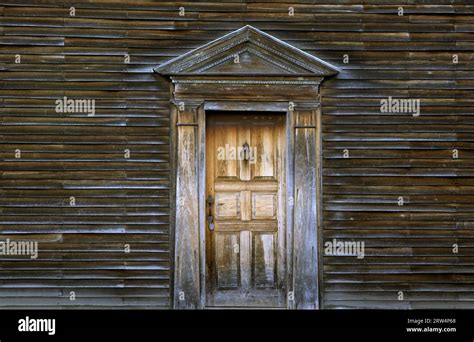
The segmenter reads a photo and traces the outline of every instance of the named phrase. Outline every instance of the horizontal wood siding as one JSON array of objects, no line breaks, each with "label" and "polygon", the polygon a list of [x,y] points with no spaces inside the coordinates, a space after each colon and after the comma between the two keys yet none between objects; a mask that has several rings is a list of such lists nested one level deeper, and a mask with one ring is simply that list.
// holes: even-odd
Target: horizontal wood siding
[{"label": "horizontal wood siding", "polygon": [[[0,256],[0,307],[81,307],[170,308],[171,258],[170,230],[169,89],[167,81],[153,74],[151,68],[248,23],[341,68],[340,74],[322,84],[323,184],[323,240],[365,241],[365,258],[324,256],[322,303],[325,308],[474,308],[474,119],[474,6],[467,1],[427,0],[216,1],[212,2],[112,1],[0,0],[0,240],[39,240],[39,258],[33,261],[24,257]],[[55,113],[55,100],[63,97],[96,99],[96,115]],[[380,112],[380,100],[388,97],[421,99],[421,116]],[[459,149],[459,159],[452,159],[452,149]],[[130,245],[131,253],[123,253],[125,244]],[[76,301],[70,301],[70,291],[75,291]],[[453,244],[459,245],[459,253],[453,254]],[[21,149],[21,159],[15,159],[16,150]],[[457,54],[460,62],[453,64],[453,54]],[[288,16],[289,7],[294,7],[294,16]],[[70,206],[70,196],[75,197],[76,205]],[[21,55],[21,63],[15,63],[15,55]],[[70,6],[75,6],[75,16],[70,15]],[[404,206],[398,205],[399,197],[403,197]],[[186,15],[178,15],[182,5]],[[397,15],[400,5],[405,15]],[[350,63],[342,63],[346,53]],[[124,158],[128,148],[131,158]]]}]

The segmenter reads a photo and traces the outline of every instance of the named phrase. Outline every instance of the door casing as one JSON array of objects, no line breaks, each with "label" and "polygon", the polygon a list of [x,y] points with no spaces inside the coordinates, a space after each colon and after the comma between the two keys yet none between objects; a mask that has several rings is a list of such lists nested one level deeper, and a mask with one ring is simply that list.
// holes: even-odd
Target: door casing
[{"label": "door casing", "polygon": [[[179,135],[177,131],[181,128],[190,127],[196,132],[195,138],[194,151],[188,151],[196,156],[197,165],[186,167],[195,167],[196,171],[198,207],[198,254],[197,258],[198,272],[198,278],[187,292],[183,291],[183,283],[178,277],[183,272],[180,256],[185,252],[177,239],[183,238],[177,232],[182,232],[189,227],[182,227],[182,223],[177,215],[171,215],[172,229],[172,240],[174,259],[173,269],[174,285],[172,300],[173,307],[177,309],[190,308],[205,308],[206,298],[205,232],[206,228],[206,117],[206,111],[212,110],[221,112],[236,111],[280,112],[285,113],[286,149],[286,231],[287,253],[286,263],[287,291],[287,309],[311,309],[320,308],[320,289],[322,262],[320,255],[322,250],[321,235],[321,196],[322,192],[321,171],[321,157],[320,110],[319,101],[302,102],[280,101],[271,102],[249,101],[207,101],[184,100],[173,102],[171,113],[171,135],[170,148],[172,164],[172,170],[178,170],[172,173],[171,184],[176,185],[179,169],[183,168],[182,161],[178,156]],[[296,129],[305,130],[312,130],[315,138],[315,184],[317,184],[316,199],[316,220],[313,227],[308,227],[315,230],[317,248],[316,255],[311,256],[316,258],[317,271],[315,275],[315,282],[309,288],[310,294],[304,293],[300,295],[301,301],[300,305],[296,302],[295,283],[295,274],[305,270],[295,270],[295,247],[302,248],[295,245],[294,229],[295,225],[295,183],[295,133]],[[172,186],[170,199],[172,210],[183,204],[182,193]],[[306,120],[299,119],[299,113],[310,113]],[[193,292],[192,301],[186,299],[188,292]],[[304,299],[308,297],[316,296],[308,304]]]}]

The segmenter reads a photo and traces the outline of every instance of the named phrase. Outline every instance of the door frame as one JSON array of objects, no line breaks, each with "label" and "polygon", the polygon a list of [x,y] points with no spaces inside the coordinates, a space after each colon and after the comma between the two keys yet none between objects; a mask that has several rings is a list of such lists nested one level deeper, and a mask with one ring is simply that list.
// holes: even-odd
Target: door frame
[{"label": "door frame", "polygon": [[[206,111],[237,111],[280,112],[285,114],[286,150],[286,204],[286,296],[288,309],[316,309],[321,307],[320,292],[322,261],[321,197],[322,193],[321,168],[321,134],[320,103],[318,98],[311,101],[263,101],[185,99],[173,100],[171,108],[170,156],[171,164],[171,189],[170,193],[171,209],[171,238],[173,263],[171,268],[173,273],[172,307],[176,309],[202,309],[206,308],[206,209]],[[315,143],[308,151],[314,151],[313,164],[298,164],[299,176],[295,174],[295,138],[298,134],[312,136],[309,141]],[[305,203],[310,197],[316,206],[314,215],[304,213],[309,209],[295,204],[299,195]],[[309,174],[315,177],[309,180],[314,186],[306,187],[301,184]],[[314,230],[311,241],[304,240],[308,237],[307,232]],[[197,214],[197,222],[189,218]],[[299,185],[295,194],[295,180]],[[304,248],[300,245],[302,241],[308,245]],[[294,222],[297,215],[299,222]],[[309,263],[314,266],[306,267]],[[296,239],[294,233],[297,229]]]},{"label": "door frame", "polygon": [[[292,234],[288,244],[292,255],[287,259],[288,273],[292,276],[288,283],[288,308],[313,309],[321,307],[320,285],[322,273],[321,204],[321,120],[319,86],[325,78],[337,75],[340,70],[335,66],[250,25],[247,25],[170,60],[153,69],[158,74],[170,80],[171,121],[170,162],[171,171],[170,180],[170,212],[172,254],[173,262],[170,268],[173,286],[171,298],[172,307],[180,309],[204,308],[203,273],[202,230],[205,226],[203,177],[205,172],[205,110],[226,110],[283,111],[287,113],[288,165],[288,183],[289,205],[286,229]],[[245,55],[244,63],[240,63],[239,55]],[[291,196],[294,203],[291,207]]]}]

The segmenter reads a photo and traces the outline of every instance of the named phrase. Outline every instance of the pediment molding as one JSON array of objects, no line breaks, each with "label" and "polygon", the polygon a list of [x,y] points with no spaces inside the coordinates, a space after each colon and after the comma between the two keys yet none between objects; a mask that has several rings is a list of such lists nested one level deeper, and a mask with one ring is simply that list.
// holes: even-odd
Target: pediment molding
[{"label": "pediment molding", "polygon": [[[214,76],[295,76],[322,77],[336,75],[340,71],[334,66],[320,59],[251,26],[247,25],[224,36],[169,61],[154,69],[158,73],[165,76],[189,75]],[[245,56],[245,63],[234,63],[235,56]]]}]

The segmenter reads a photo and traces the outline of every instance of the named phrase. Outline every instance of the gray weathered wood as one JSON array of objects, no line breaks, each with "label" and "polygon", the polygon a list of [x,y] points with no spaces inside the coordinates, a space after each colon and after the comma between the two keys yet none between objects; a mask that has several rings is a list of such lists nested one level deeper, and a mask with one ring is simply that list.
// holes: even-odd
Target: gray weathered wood
[{"label": "gray weathered wood", "polygon": [[175,274],[174,301],[176,309],[188,309],[197,308],[200,301],[200,261],[199,257],[200,252],[199,241],[199,215],[198,162],[198,151],[197,110],[196,105],[185,102],[184,107],[181,111],[178,104],[177,141],[176,184],[176,213],[175,236]]},{"label": "gray weathered wood", "polygon": [[317,160],[318,154],[316,150],[318,136],[316,126],[316,109],[295,107],[294,164],[295,169],[294,178],[294,218],[293,243],[294,247],[293,266],[295,305],[296,309],[315,309],[319,307],[318,282],[319,265],[318,232],[317,193],[318,189]]},{"label": "gray weathered wood", "polygon": [[[325,256],[321,308],[473,308],[473,301],[461,294],[455,301],[449,294],[471,290],[472,251],[471,234],[473,218],[472,149],[472,78],[474,67],[472,39],[474,19],[467,1],[430,3],[420,0],[404,2],[405,16],[397,16],[396,6],[357,1],[334,2],[294,1],[295,17],[288,16],[288,2],[210,1],[185,3],[186,17],[180,17],[174,2],[99,1],[75,2],[77,15],[73,19],[63,1],[4,0],[0,6],[2,43],[0,47],[1,70],[0,133],[0,239],[29,238],[38,240],[46,258],[34,269],[18,269],[22,264],[9,262],[3,270],[0,306],[11,308],[119,308],[168,308],[173,286],[174,204],[164,199],[174,196],[173,159],[168,151],[174,124],[169,112],[169,83],[152,72],[153,68],[225,34],[249,24],[339,67],[341,73],[321,84],[323,200],[322,238],[365,239],[368,256],[363,260]],[[54,100],[65,95],[97,99],[96,118],[54,112]],[[423,109],[420,117],[394,113],[380,114],[381,97],[419,98]],[[55,261],[68,256],[84,269],[80,279],[67,270],[67,264]],[[268,96],[273,90],[270,85],[267,95],[260,95],[256,86],[248,90],[254,102],[275,101]],[[71,286],[86,294],[84,302],[64,300]],[[245,95],[238,100],[238,86],[225,94],[228,100],[241,101],[240,109],[250,101]],[[400,266],[413,266],[412,274],[418,274],[417,264],[432,272],[416,279]],[[410,301],[399,302],[395,297],[399,289],[411,291]],[[278,104],[286,107],[290,97],[277,88]],[[133,250],[120,261],[118,254],[128,242]],[[132,252],[146,249],[155,256],[152,261]],[[21,162],[12,157],[16,147],[24,150]],[[304,97],[317,88],[290,91]],[[462,242],[459,255],[452,254],[452,244]],[[129,147],[132,157],[127,160],[118,155]],[[460,159],[452,159],[451,152],[455,147],[461,151]],[[76,196],[76,208],[68,206],[69,196]],[[396,204],[399,195],[406,198],[404,207]],[[439,266],[447,264],[451,269],[439,274]],[[351,158],[342,158],[342,150],[349,149]],[[115,257],[114,264],[107,263],[106,254]],[[459,64],[452,63],[453,54],[459,55]],[[15,54],[21,54],[21,63],[14,63]],[[131,56],[130,64],[123,61],[125,53]],[[349,63],[343,64],[343,55],[349,55]],[[369,280],[360,270],[372,272]],[[394,295],[377,295],[379,289]],[[95,305],[90,298],[103,296]],[[127,268],[134,261],[134,270]]]}]

